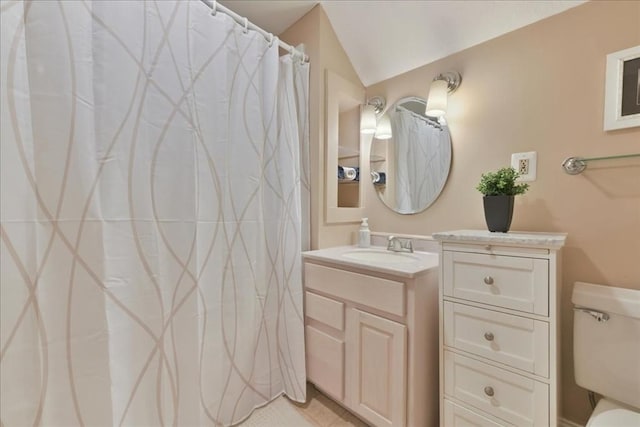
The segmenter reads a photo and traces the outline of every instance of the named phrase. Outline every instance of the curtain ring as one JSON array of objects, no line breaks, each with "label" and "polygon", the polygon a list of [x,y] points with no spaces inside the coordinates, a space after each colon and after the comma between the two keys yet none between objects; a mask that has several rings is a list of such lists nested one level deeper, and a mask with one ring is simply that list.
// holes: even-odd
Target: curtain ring
[{"label": "curtain ring", "polygon": [[248,18],[246,17],[244,17],[244,25],[243,32],[246,34],[248,31]]},{"label": "curtain ring", "polygon": [[212,6],[211,15],[214,16],[217,14],[217,1],[215,0],[212,1]]},{"label": "curtain ring", "polygon": [[274,37],[272,33],[269,33],[269,45],[267,46],[272,47],[273,43]]}]

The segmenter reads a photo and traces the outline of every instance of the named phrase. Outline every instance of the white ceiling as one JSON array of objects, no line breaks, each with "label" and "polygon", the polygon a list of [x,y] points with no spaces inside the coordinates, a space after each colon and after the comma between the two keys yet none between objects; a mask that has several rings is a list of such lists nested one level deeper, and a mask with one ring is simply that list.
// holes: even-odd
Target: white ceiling
[{"label": "white ceiling", "polygon": [[319,3],[323,6],[338,38],[365,87],[434,61],[581,4],[586,0],[500,0],[496,1],[476,0],[391,0],[377,0],[373,1],[355,0],[222,0],[221,3],[268,31],[278,35]]}]

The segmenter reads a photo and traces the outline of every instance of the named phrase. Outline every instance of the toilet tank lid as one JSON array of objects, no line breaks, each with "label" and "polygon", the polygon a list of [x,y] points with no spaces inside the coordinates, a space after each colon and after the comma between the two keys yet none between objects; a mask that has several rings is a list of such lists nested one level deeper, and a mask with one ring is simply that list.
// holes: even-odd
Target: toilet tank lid
[{"label": "toilet tank lid", "polygon": [[575,282],[572,297],[572,303],[577,306],[595,309],[611,314],[615,314],[640,319],[640,290],[629,289],[617,287],[600,285],[582,282]]}]

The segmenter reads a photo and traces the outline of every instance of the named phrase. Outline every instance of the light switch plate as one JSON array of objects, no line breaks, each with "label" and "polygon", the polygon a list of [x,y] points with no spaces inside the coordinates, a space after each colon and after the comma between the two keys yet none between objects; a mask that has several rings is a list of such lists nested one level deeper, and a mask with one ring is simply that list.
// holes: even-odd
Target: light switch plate
[{"label": "light switch plate", "polygon": [[512,153],[511,160],[511,165],[520,175],[517,181],[520,182],[531,182],[536,180],[537,158],[537,152],[532,152]]}]

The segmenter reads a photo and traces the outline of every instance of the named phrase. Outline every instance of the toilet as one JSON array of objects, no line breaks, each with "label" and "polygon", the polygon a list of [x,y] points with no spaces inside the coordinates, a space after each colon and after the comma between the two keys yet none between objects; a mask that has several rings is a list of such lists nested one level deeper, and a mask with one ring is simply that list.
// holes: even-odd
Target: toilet
[{"label": "toilet", "polygon": [[582,387],[600,394],[602,398],[595,407],[586,427],[625,427],[640,426],[640,291],[586,283],[575,282],[572,299],[574,307],[574,370],[576,383]]}]

